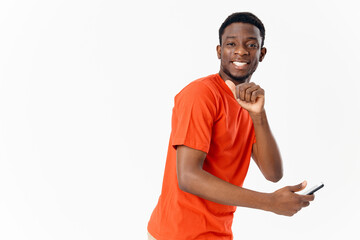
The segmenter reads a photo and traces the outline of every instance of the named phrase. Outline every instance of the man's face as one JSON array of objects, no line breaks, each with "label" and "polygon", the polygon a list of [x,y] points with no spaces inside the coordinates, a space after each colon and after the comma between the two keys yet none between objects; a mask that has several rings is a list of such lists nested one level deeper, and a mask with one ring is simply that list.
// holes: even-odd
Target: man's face
[{"label": "man's face", "polygon": [[220,76],[225,80],[231,80],[238,84],[250,81],[251,76],[257,68],[259,61],[262,61],[266,53],[266,49],[261,47],[261,41],[260,30],[254,25],[246,23],[233,23],[226,27],[222,36],[222,45],[217,45],[217,54],[219,59],[221,59]]}]

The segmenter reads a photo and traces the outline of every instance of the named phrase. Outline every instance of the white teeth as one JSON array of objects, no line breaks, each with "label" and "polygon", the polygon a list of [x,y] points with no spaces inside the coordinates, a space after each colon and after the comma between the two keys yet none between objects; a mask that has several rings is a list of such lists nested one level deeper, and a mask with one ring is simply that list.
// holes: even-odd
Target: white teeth
[{"label": "white teeth", "polygon": [[240,62],[233,62],[233,64],[235,64],[237,66],[243,66],[247,64],[248,63]]}]

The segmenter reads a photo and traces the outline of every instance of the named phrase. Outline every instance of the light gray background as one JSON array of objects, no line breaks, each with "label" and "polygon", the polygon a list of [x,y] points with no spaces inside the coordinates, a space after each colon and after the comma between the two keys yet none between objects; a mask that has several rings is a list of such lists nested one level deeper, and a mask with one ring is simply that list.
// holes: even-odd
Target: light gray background
[{"label": "light gray background", "polygon": [[264,21],[267,32],[265,44],[269,52],[252,79],[266,90],[266,107],[269,119],[283,156],[286,176],[277,184],[267,182],[252,162],[244,187],[259,191],[270,192],[287,185],[293,185],[307,179],[310,186],[322,181],[327,185],[317,195],[312,205],[291,218],[251,209],[238,208],[233,225],[235,239],[342,239],[345,233],[348,239],[358,239],[359,213],[360,148],[359,47],[360,35],[358,25],[360,21],[356,1],[154,1],[24,1],[1,1],[0,6],[0,239],[146,239],[146,225],[160,193],[170,128],[171,111],[175,94],[191,81],[219,71],[219,64],[215,50],[218,40],[217,30],[227,16],[236,11],[251,11]]}]

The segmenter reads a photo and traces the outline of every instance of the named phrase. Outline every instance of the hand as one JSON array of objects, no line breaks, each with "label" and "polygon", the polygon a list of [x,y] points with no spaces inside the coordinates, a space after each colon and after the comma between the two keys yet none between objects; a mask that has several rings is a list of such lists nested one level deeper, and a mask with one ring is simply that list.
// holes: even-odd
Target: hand
[{"label": "hand", "polygon": [[301,195],[294,193],[304,189],[307,185],[306,181],[294,186],[288,186],[278,190],[271,194],[272,202],[269,210],[277,214],[288,216],[292,216],[305,207],[309,206],[310,202],[314,200],[314,195]]},{"label": "hand", "polygon": [[241,106],[245,109],[250,113],[260,113],[264,111],[264,105],[265,101],[264,90],[258,85],[252,82],[250,83],[243,83],[236,86],[235,85],[232,81],[228,80],[224,81],[228,86],[234,95],[235,98]]}]

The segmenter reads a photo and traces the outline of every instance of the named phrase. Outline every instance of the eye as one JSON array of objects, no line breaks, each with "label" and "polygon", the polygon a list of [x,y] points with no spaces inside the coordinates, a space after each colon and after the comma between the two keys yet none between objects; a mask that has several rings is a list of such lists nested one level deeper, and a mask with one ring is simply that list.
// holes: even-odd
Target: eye
[{"label": "eye", "polygon": [[258,48],[258,44],[254,43],[251,43],[247,45],[249,46],[247,47],[252,48],[256,48],[257,49]]},{"label": "eye", "polygon": [[235,43],[234,42],[230,42],[225,45],[229,46],[235,46]]}]

